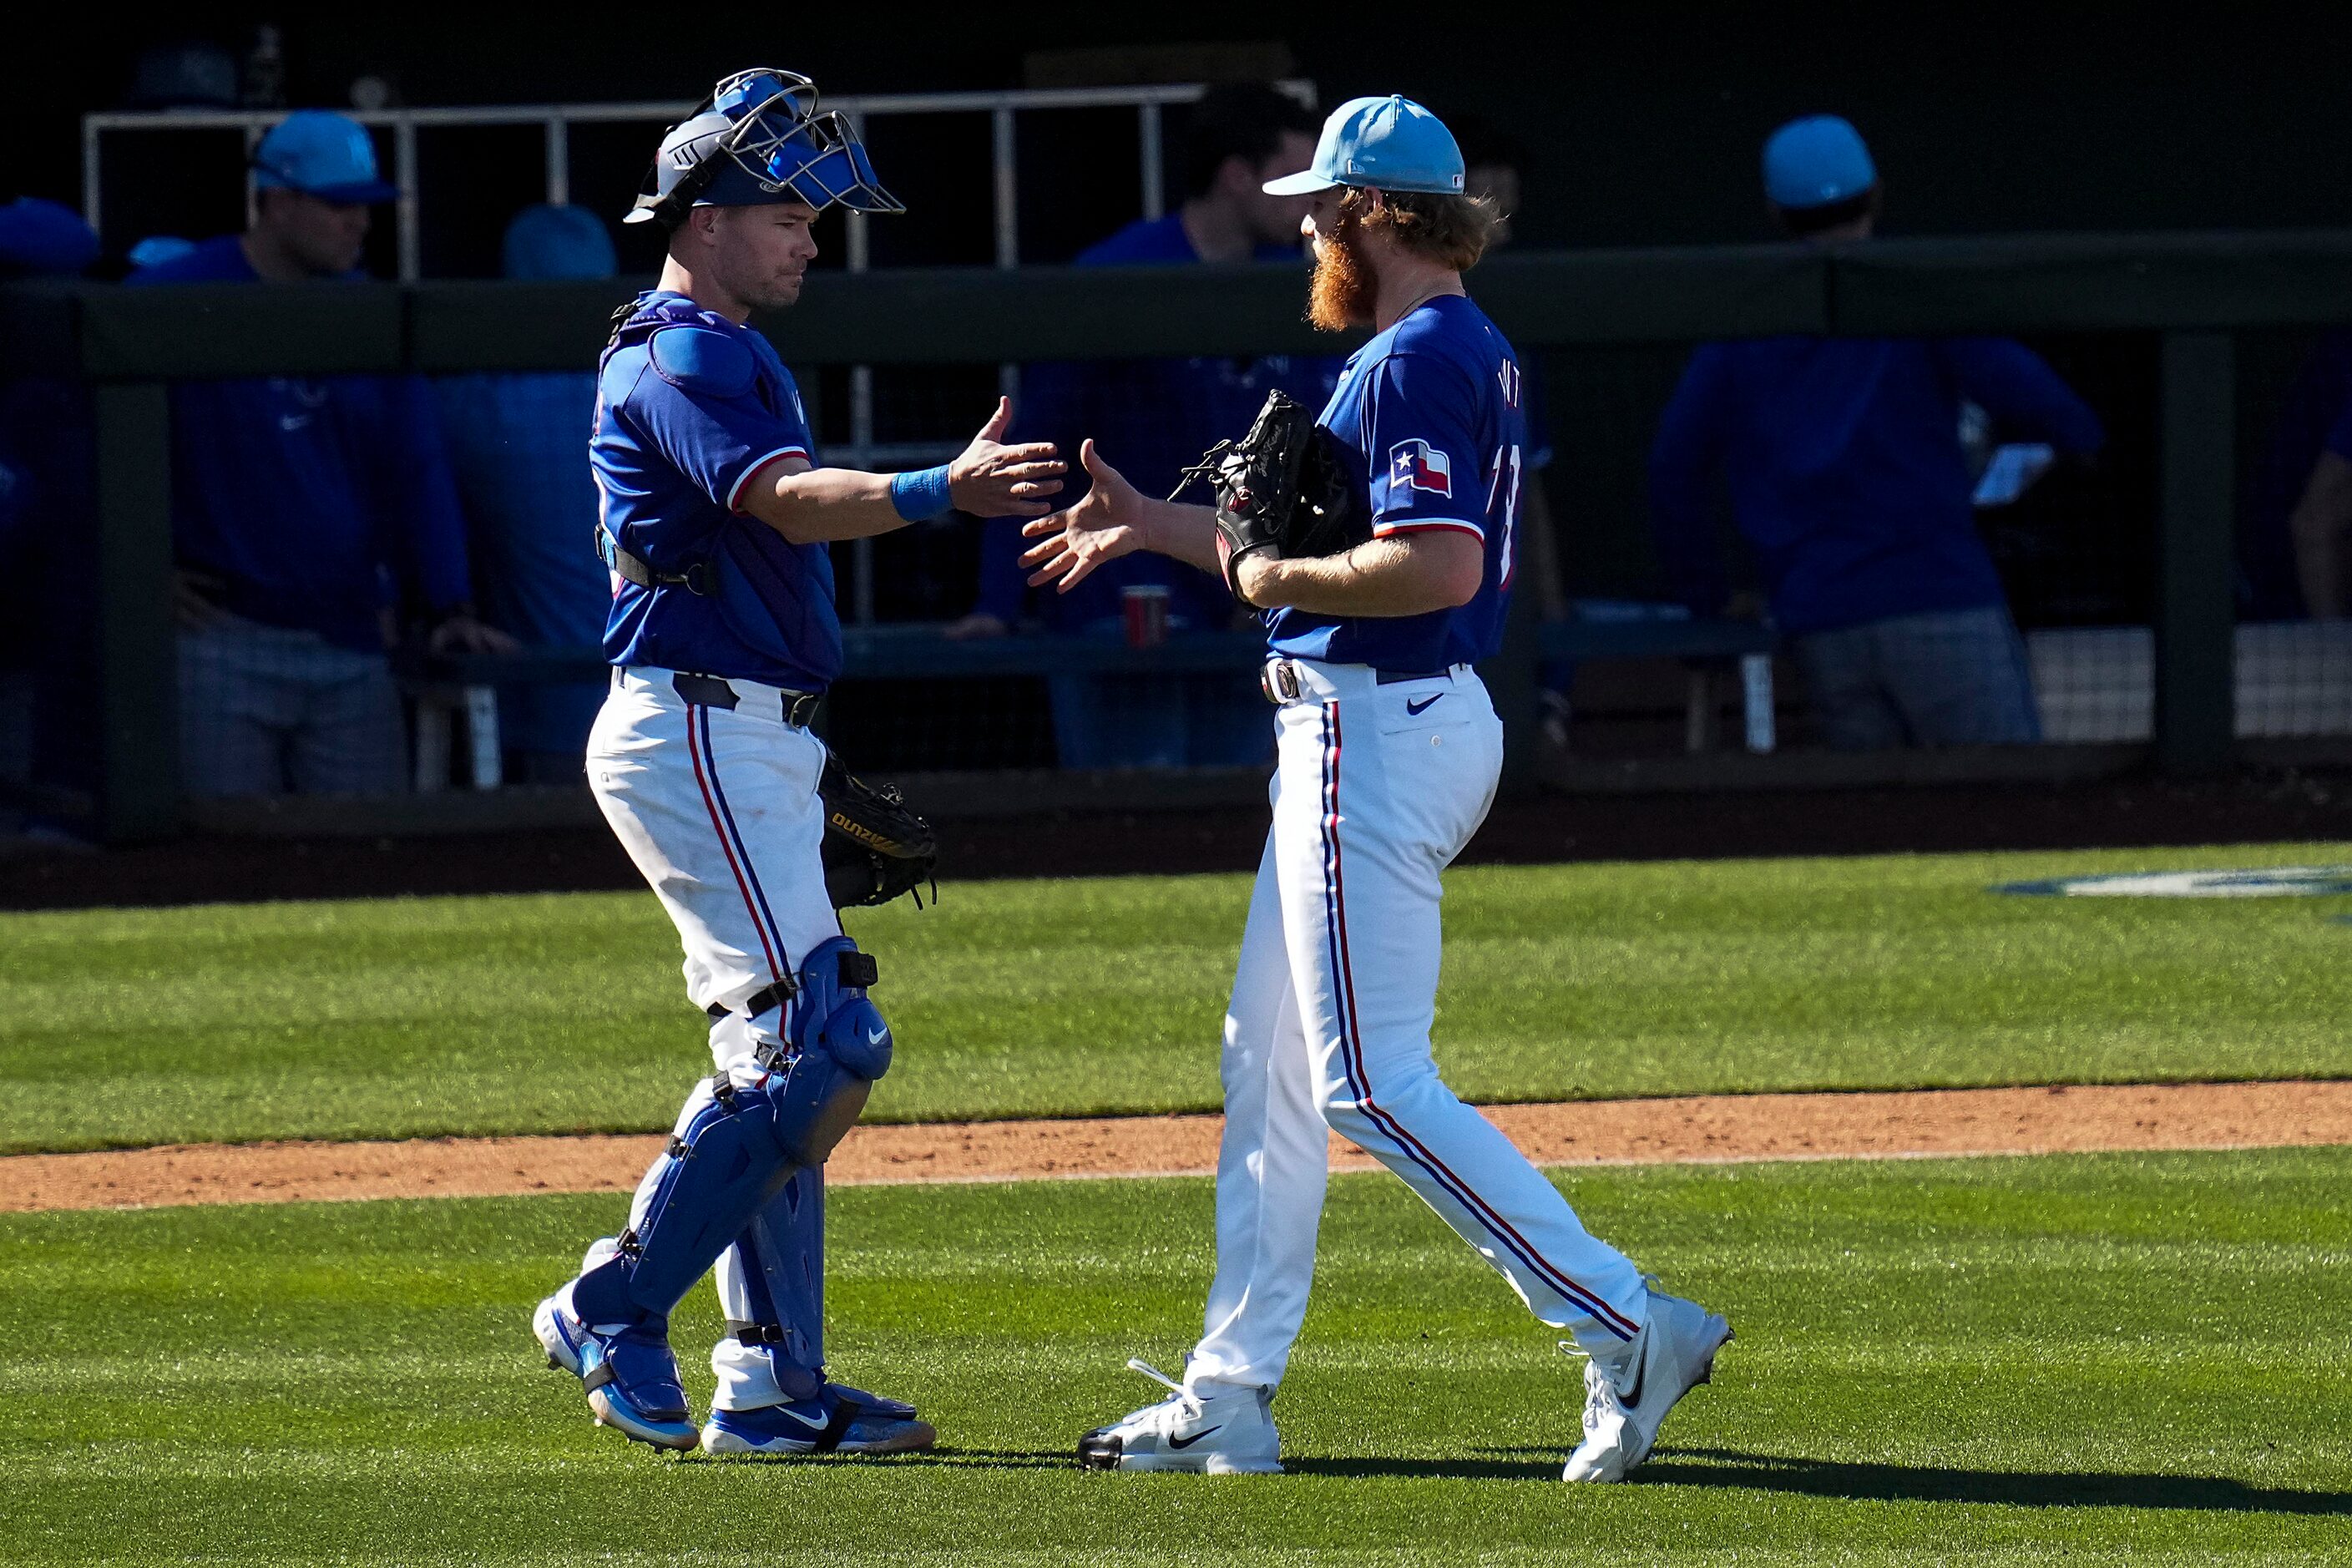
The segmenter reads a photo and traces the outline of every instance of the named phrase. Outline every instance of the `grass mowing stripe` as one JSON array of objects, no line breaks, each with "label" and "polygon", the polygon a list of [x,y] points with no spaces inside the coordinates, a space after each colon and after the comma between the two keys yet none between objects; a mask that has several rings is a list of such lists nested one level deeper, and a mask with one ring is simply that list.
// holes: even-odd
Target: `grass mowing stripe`
[{"label": "grass mowing stripe", "polygon": [[[0,1553],[12,1562],[911,1562],[1536,1561],[1754,1562],[2323,1560],[2343,1550],[2352,1502],[2352,1347],[2344,1335],[2352,1150],[1576,1172],[1570,1187],[1586,1217],[1669,1282],[1729,1310],[1742,1333],[1635,1486],[1570,1490],[1552,1478],[1577,1426],[1576,1375],[1499,1282],[1396,1183],[1377,1174],[1335,1180],[1314,1307],[1279,1405],[1293,1474],[1275,1479],[1083,1476],[1064,1461],[1076,1432],[1155,1392],[1119,1366],[1129,1353],[1171,1361],[1193,1334],[1211,1255],[1206,1180],[844,1191],[835,1199],[834,1360],[842,1371],[920,1400],[953,1447],[931,1459],[777,1466],[664,1460],[590,1427],[575,1384],[537,1368],[525,1325],[530,1305],[623,1210],[621,1195],[0,1216],[0,1331],[16,1348],[0,1379],[16,1417],[0,1431]],[[679,1314],[689,1391],[701,1402],[711,1382],[695,1352],[719,1327],[706,1288]]]},{"label": "grass mowing stripe", "polygon": [[[2347,899],[2179,900],[2009,898],[1992,884],[2096,871],[2320,863],[2346,858],[2340,846],[2282,845],[2222,849],[1462,869],[1448,879],[1446,971],[1437,1027],[1441,1065],[1466,1097],[1496,1100],[1733,1091],[2352,1075],[2341,1019],[2352,1003],[2352,929],[2331,921]],[[707,1059],[702,1020],[683,1000],[675,939],[651,897],[634,893],[0,915],[0,1152],[168,1142],[661,1129]],[[881,1000],[903,1045],[869,1114],[892,1120],[1160,1112],[1215,1107],[1215,1044],[1247,895],[1245,878],[1193,877],[956,886],[940,909],[857,911],[853,930],[883,961]]]}]

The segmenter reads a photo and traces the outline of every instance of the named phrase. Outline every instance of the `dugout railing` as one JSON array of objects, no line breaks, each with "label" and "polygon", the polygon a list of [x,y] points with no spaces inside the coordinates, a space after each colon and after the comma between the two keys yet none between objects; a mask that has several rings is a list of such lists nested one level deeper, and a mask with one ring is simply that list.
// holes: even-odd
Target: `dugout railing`
[{"label": "dugout railing", "polygon": [[[2352,323],[2352,231],[2248,235],[2065,236],[1874,243],[1836,252],[1789,246],[1498,256],[1475,274],[1475,294],[1523,349],[1672,343],[1779,333],[2129,332],[2157,335],[2153,745],[2136,749],[2170,774],[2210,773],[2232,763],[2238,432],[2235,332]],[[95,816],[110,841],[167,835],[182,823],[175,745],[168,384],[197,376],[569,370],[592,364],[625,281],[606,284],[446,283],[155,288],[15,286],[0,290],[0,374],[67,376],[89,384],[96,421],[98,647],[91,705],[102,729]],[[1300,318],[1301,278],[1283,268],[905,270],[832,277],[791,313],[758,322],[794,365],[922,365],[1048,359],[1329,352]],[[1529,777],[1536,668],[1546,649],[1576,651],[1574,627],[1540,628],[1525,614],[1490,679],[1513,735],[1514,770]],[[940,643],[931,674],[953,679],[972,660],[1021,657]]]}]

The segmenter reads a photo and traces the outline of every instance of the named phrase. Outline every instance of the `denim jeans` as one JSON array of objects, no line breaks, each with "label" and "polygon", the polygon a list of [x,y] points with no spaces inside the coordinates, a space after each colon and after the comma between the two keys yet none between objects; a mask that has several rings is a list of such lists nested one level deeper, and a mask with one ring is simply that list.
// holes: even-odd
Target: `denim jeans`
[{"label": "denim jeans", "polygon": [[1934,746],[2037,742],[2042,737],[2025,647],[2004,605],[1906,616],[1794,637],[1792,648],[1833,750],[1859,751]]}]

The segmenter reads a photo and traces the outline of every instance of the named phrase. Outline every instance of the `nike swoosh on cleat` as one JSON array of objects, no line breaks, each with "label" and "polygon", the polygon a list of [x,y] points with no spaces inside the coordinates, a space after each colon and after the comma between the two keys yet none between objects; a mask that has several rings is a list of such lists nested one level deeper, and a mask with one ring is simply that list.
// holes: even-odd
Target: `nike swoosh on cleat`
[{"label": "nike swoosh on cleat", "polygon": [[1178,1438],[1171,1436],[1167,1440],[1170,1449],[1180,1450],[1189,1447],[1214,1433],[1222,1429],[1222,1424],[1218,1426],[1207,1428],[1187,1438]]},{"label": "nike swoosh on cleat", "polygon": [[1418,716],[1444,697],[1446,693],[1440,693],[1422,700],[1417,703],[1409,700],[1406,703],[1408,716]]},{"label": "nike swoosh on cleat", "polygon": [[866,1040],[869,1045],[877,1044],[888,1037],[889,1031],[887,1026],[882,1028],[869,1033],[866,1037]]},{"label": "nike swoosh on cleat", "polygon": [[776,1413],[786,1416],[812,1429],[821,1430],[829,1425],[829,1416],[822,1413],[814,1418],[803,1415],[789,1406],[780,1405],[772,1407]]}]

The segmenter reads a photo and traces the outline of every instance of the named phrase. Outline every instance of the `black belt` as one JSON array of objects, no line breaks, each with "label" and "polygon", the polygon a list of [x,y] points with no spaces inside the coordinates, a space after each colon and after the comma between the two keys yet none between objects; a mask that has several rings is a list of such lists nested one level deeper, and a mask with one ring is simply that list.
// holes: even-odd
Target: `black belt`
[{"label": "black belt", "polygon": [[[1277,705],[1298,699],[1302,689],[1293,661],[1287,658],[1275,658],[1260,668],[1261,689],[1269,701]],[[1374,668],[1375,685],[1381,686],[1427,679],[1453,678],[1451,667],[1440,667],[1435,668],[1416,670]]]},{"label": "black belt", "polygon": [[[740,696],[726,679],[698,674],[674,672],[671,684],[679,698],[691,704],[731,710],[739,708]],[[779,688],[787,699],[780,707],[781,721],[793,728],[805,728],[814,718],[824,694]]]}]

